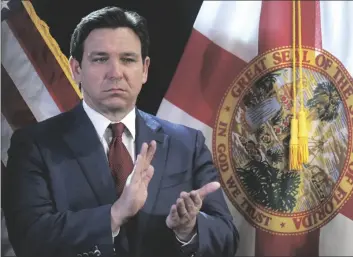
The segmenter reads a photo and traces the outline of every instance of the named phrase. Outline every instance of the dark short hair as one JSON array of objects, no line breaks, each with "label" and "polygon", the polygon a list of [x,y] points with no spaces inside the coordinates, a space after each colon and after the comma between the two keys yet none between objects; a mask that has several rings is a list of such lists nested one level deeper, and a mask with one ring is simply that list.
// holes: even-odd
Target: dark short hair
[{"label": "dark short hair", "polygon": [[148,55],[148,50],[150,42],[149,36],[147,28],[147,24],[146,19],[137,13],[132,11],[125,10],[121,8],[117,7],[104,7],[104,8],[94,11],[85,16],[76,27],[72,35],[70,45],[70,55],[74,58],[81,64],[83,53],[84,42],[92,30],[102,28],[115,28],[124,27],[132,29],[139,38],[141,43],[141,53],[143,61]]}]

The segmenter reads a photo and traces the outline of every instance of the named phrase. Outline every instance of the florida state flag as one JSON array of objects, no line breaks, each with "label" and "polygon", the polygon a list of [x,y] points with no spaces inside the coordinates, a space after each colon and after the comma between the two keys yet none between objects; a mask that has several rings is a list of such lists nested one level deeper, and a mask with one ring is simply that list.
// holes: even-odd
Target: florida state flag
[{"label": "florida state flag", "polygon": [[[303,1],[294,3],[290,1],[205,1],[198,14],[190,38],[168,91],[158,111],[159,117],[201,130],[207,138],[207,143],[219,172],[223,190],[241,236],[240,245],[237,255],[242,256],[353,256],[353,202],[351,198],[353,187],[352,123],[353,119],[353,1]],[[304,125],[306,135],[307,157],[303,159],[291,150],[294,141],[301,145],[300,130]],[[294,119],[299,119],[299,136],[291,130]],[[299,161],[296,169],[290,167],[291,160]],[[300,116],[301,110],[305,115],[305,126]]]}]

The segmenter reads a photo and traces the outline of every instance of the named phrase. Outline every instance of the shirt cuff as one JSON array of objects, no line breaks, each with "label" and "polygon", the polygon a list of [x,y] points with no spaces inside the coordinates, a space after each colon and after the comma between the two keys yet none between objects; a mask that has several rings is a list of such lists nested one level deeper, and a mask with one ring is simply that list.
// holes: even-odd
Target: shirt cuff
[{"label": "shirt cuff", "polygon": [[183,241],[178,238],[176,234],[175,236],[178,241],[179,242],[183,245],[181,246],[185,246],[193,242],[197,234],[197,231],[188,242]]}]

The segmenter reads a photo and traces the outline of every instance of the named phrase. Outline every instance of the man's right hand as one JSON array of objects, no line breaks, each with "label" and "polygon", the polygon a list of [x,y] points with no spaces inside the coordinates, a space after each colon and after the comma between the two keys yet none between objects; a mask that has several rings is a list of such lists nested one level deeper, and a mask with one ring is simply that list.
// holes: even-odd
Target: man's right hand
[{"label": "man's right hand", "polygon": [[122,225],[131,217],[135,215],[143,206],[147,198],[148,191],[147,191],[149,183],[152,178],[154,171],[154,169],[151,163],[152,160],[156,151],[156,142],[153,140],[148,146],[147,143],[143,143],[141,149],[140,153],[137,157],[135,164],[134,169],[127,179],[125,186],[121,195],[117,201],[112,205],[111,212],[111,219],[112,231],[115,231]]}]

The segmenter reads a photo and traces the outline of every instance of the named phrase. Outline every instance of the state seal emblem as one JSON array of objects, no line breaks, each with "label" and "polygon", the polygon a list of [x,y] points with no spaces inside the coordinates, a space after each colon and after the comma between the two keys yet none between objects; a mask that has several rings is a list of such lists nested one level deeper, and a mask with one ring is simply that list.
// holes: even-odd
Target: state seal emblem
[{"label": "state seal emblem", "polygon": [[288,46],[269,51],[255,58],[235,79],[225,93],[219,107],[216,121],[213,132],[213,148],[214,160],[219,171],[223,189],[233,204],[251,224],[271,233],[284,235],[304,233],[321,227],[334,217],[352,194],[353,186],[352,122],[353,118],[353,80],[338,59],[325,51],[303,46],[301,55],[296,52],[296,56],[302,56],[304,87],[304,102],[310,127],[308,140],[309,150],[308,163],[304,164],[299,172],[288,169],[291,111],[294,101],[299,101],[299,97],[292,97],[292,49]]}]

